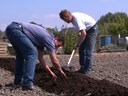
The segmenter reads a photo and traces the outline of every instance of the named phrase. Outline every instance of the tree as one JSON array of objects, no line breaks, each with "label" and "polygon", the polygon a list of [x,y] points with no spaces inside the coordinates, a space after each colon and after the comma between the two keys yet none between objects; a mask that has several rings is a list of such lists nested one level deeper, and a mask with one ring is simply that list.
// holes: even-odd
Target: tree
[{"label": "tree", "polygon": [[102,35],[116,35],[120,34],[126,36],[124,35],[128,35],[128,17],[126,13],[118,12],[117,12],[113,14],[109,12],[109,13],[104,16],[100,16],[102,17],[98,20],[99,30],[99,34]]},{"label": "tree", "polygon": [[77,32],[74,27],[69,28],[68,29],[66,28],[62,29],[59,33],[61,33],[59,34],[63,36],[65,41],[64,48],[63,49],[65,54],[71,54],[72,50],[72,46],[73,46],[76,40],[77,36]]}]

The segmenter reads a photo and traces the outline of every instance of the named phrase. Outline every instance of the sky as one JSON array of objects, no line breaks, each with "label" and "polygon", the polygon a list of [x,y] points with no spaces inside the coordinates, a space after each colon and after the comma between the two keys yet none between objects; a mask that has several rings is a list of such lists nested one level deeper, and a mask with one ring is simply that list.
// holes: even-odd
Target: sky
[{"label": "sky", "polygon": [[99,20],[101,16],[105,15],[109,12],[113,13],[118,12],[126,12],[124,13],[128,14],[128,0],[1,0],[0,3],[0,13],[1,11],[0,18],[0,30],[4,31],[8,24],[9,25],[12,21],[23,22],[34,22],[38,24],[42,24],[45,27],[55,28],[56,27],[60,30],[63,24],[65,27],[69,27],[73,25],[72,24],[68,24],[63,21],[59,18],[59,14],[62,9],[67,9],[71,11],[72,12],[82,12],[87,14],[91,16],[97,21]]}]

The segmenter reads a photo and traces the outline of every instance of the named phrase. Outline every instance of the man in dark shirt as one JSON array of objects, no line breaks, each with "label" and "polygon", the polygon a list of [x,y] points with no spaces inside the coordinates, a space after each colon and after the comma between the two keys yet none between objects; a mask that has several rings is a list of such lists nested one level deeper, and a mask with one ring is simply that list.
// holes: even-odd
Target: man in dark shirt
[{"label": "man in dark shirt", "polygon": [[64,42],[62,38],[57,37],[53,37],[55,36],[47,31],[47,30],[40,26],[34,24],[26,23],[12,22],[6,29],[6,33],[7,37],[11,43],[16,52],[16,59],[15,74],[14,85],[18,85],[22,86],[23,89],[32,90],[34,89],[33,83],[33,79],[34,75],[35,67],[37,59],[37,55],[40,62],[46,70],[53,78],[57,78],[58,77],[54,74],[45,61],[43,57],[44,53],[44,47],[46,47],[46,48],[49,53],[49,55],[53,64],[58,70],[58,71],[62,76],[66,78],[66,76],[61,67],[58,60],[56,55],[55,53],[55,49],[63,45]]}]

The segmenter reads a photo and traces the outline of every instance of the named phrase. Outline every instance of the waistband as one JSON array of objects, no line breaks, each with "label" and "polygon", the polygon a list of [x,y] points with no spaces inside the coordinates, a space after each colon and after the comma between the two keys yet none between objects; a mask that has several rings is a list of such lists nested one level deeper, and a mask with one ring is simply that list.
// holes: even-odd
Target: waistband
[{"label": "waistband", "polygon": [[21,24],[17,22],[12,22],[12,24],[16,24],[19,28],[23,34],[25,34],[23,30],[23,28]]},{"label": "waistband", "polygon": [[97,26],[97,23],[96,23],[88,30],[86,31],[88,31]]},{"label": "waistband", "polygon": [[16,22],[11,22],[13,23],[17,25],[18,25],[18,27],[22,28],[22,25],[20,23]]},{"label": "waistband", "polygon": [[17,22],[13,22],[11,23],[15,24],[21,29],[22,33],[24,33],[23,28],[21,24]]}]

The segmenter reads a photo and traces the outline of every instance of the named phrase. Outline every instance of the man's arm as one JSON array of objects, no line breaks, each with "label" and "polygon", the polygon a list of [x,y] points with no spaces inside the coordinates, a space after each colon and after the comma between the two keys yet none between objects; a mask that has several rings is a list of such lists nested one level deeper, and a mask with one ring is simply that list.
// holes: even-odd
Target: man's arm
[{"label": "man's arm", "polygon": [[73,48],[75,49],[79,47],[82,43],[86,37],[86,33],[87,34],[85,30],[85,29],[81,30],[80,30],[78,34],[78,38],[77,42],[74,46]]},{"label": "man's arm", "polygon": [[38,58],[43,68],[45,68],[48,73],[48,74],[52,75],[53,78],[57,78],[57,77],[52,71],[46,63],[43,56],[44,56],[44,52],[42,50],[38,50]]},{"label": "man's arm", "polygon": [[53,66],[55,66],[58,70],[62,68],[61,67],[58,60],[56,55],[55,52],[50,52],[50,54],[49,52],[50,56]]},{"label": "man's arm", "polygon": [[51,52],[49,53],[53,66],[55,66],[61,74],[62,76],[66,78],[66,75],[63,71],[60,65],[55,52]]}]

